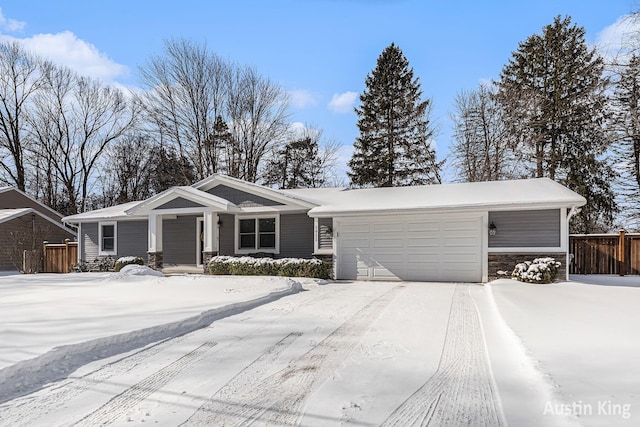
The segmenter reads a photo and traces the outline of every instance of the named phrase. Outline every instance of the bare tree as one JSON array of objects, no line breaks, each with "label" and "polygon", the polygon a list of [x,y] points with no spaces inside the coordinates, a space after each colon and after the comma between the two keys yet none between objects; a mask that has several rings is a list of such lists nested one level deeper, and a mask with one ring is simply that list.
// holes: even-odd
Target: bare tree
[{"label": "bare tree", "polygon": [[454,125],[454,142],[451,148],[453,164],[456,169],[461,180],[467,182],[484,181],[516,178],[520,176],[519,170],[521,166],[518,157],[519,150],[515,139],[511,136],[505,123],[501,106],[497,101],[491,88],[483,83],[478,89],[471,91],[463,91],[458,94],[455,100],[456,111],[453,117]]},{"label": "bare tree", "polygon": [[65,190],[67,201],[65,213],[70,214],[85,210],[91,184],[103,153],[108,144],[122,137],[134,124],[137,114],[135,103],[128,103],[120,90],[112,87],[105,87],[95,80],[77,75],[65,67],[53,67],[45,74],[46,86],[34,99],[34,109],[30,119],[31,132],[38,145],[40,155],[52,161],[57,176]]},{"label": "bare tree", "polygon": [[230,82],[230,100],[228,104],[228,114],[231,122],[230,126],[233,147],[231,149],[240,156],[239,162],[240,166],[237,177],[252,182],[258,181],[261,162],[265,156],[274,145],[283,143],[288,129],[288,96],[284,89],[258,74],[254,68],[246,67],[236,69]]},{"label": "bare tree", "polygon": [[216,55],[208,51],[206,47],[183,39],[165,41],[165,50],[163,55],[152,57],[141,70],[142,80],[148,91],[142,95],[148,121],[152,124],[152,130],[162,135],[162,139],[176,148],[181,156],[186,156],[196,168],[196,178],[202,178],[219,170],[219,164],[222,156],[220,147],[213,143],[212,135],[216,118],[222,116],[226,95],[229,65]]},{"label": "bare tree", "polygon": [[49,66],[26,51],[16,42],[0,43],[0,173],[0,180],[24,191],[26,186],[25,159],[25,153],[27,142],[24,120],[28,108],[30,99],[42,86],[42,68]]}]

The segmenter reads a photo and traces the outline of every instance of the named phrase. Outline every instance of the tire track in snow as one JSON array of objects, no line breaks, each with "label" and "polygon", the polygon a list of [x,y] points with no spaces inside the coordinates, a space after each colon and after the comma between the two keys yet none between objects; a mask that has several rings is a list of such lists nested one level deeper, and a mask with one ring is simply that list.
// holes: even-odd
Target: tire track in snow
[{"label": "tire track in snow", "polygon": [[261,380],[257,378],[250,382],[241,384],[233,393],[221,399],[216,395],[212,396],[212,401],[200,407],[183,425],[246,425],[254,423],[270,425],[296,425],[302,416],[305,402],[310,393],[331,376],[348,355],[355,347],[370,325],[404,286],[396,286],[365,306],[301,357],[290,362],[286,368]]},{"label": "tire track in snow", "polygon": [[457,285],[455,289],[441,358],[438,368],[433,376],[388,417],[382,425],[387,426],[469,425],[478,426],[501,426],[506,425],[500,406],[499,397],[495,388],[485,350],[484,340],[479,317],[469,293],[469,285]]},{"label": "tire track in snow", "polygon": [[114,421],[123,415],[129,410],[144,400],[149,396],[160,389],[175,377],[181,373],[187,366],[195,362],[202,357],[212,348],[217,344],[214,342],[207,342],[188,353],[134,385],[114,397],[98,409],[78,421],[75,425],[105,425]]},{"label": "tire track in snow", "polygon": [[[136,369],[157,354],[195,334],[205,335],[216,326],[215,322],[211,325],[187,334],[165,339],[147,347],[102,366],[95,370],[79,377],[71,377],[49,388],[46,393],[40,393],[35,396],[25,396],[15,401],[8,401],[0,406],[0,421],[16,427],[31,425],[43,416],[56,412],[77,396],[101,383],[119,375],[126,374]],[[343,289],[332,289],[332,294],[311,292],[298,294],[302,305],[318,304],[337,292],[343,292]],[[264,327],[275,322],[295,310],[295,305],[290,306],[285,299],[280,301],[286,306],[281,309],[281,313],[262,326]],[[238,340],[244,339],[258,332],[254,331]]]},{"label": "tire track in snow", "polygon": [[59,408],[63,407],[65,403],[99,383],[106,381],[115,376],[128,373],[142,365],[147,360],[171,346],[184,340],[186,335],[164,340],[104,365],[93,371],[79,377],[73,377],[59,383],[61,384],[52,387],[45,393],[33,398],[23,398],[24,402],[13,406],[5,404],[6,409],[0,409],[0,419],[14,426],[28,426],[45,414],[54,412]]}]

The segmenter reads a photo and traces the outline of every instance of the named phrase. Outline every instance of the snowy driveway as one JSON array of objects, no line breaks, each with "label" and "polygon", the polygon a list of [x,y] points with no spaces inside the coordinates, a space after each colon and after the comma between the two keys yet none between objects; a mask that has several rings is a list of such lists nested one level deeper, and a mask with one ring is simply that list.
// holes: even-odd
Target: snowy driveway
[{"label": "snowy driveway", "polygon": [[336,425],[346,422],[357,425],[437,425],[446,424],[499,425],[505,423],[486,354],[480,321],[469,288],[480,286],[426,283],[355,283],[310,286],[308,290],[215,322],[208,327],[137,350],[84,366],[65,380],[53,384],[39,392],[0,405],[0,420],[11,425],[86,425],[156,423],[160,425],[221,425],[254,423],[258,425]]}]

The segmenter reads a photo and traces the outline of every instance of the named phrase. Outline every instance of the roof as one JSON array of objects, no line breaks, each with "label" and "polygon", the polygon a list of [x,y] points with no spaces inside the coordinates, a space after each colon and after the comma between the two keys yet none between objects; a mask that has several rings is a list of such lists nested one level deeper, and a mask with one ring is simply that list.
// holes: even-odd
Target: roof
[{"label": "roof", "polygon": [[236,210],[237,206],[233,203],[227,200],[189,186],[176,186],[168,189],[156,195],[125,210],[126,214],[146,213],[150,210],[176,197],[182,197],[200,204],[207,206],[214,206],[226,212]]},{"label": "roof", "polygon": [[531,179],[432,185],[405,187],[395,187],[360,189],[337,191],[330,195],[330,201],[310,210],[309,215],[315,217],[321,217],[362,214],[363,212],[376,213],[389,213],[399,211],[445,210],[460,209],[489,208],[506,210],[511,208],[568,207],[578,207],[587,203],[585,198],[548,178]]},{"label": "roof", "polygon": [[62,218],[62,214],[61,214],[50,207],[40,202],[19,189],[15,187],[9,186],[0,187],[0,194],[11,191],[15,192],[21,195],[30,200],[38,206],[47,211],[51,214],[57,219]]},{"label": "roof", "polygon": [[17,208],[13,209],[0,209],[0,223],[8,221],[34,211],[32,208]]},{"label": "roof", "polygon": [[217,180],[235,185],[265,196],[277,196],[299,206],[306,204],[310,217],[325,217],[383,213],[422,211],[440,211],[466,209],[487,209],[494,210],[556,208],[561,207],[578,207],[586,204],[586,200],[575,192],[547,178],[417,186],[357,189],[329,188],[277,190],[220,175],[216,175],[189,187],[174,187],[145,201],[137,201],[66,217],[62,221],[73,223],[102,220],[132,218],[145,218],[148,211],[172,197],[180,196],[228,211],[239,209],[231,202],[198,189],[206,186]]},{"label": "roof", "polygon": [[141,203],[141,201],[135,201],[109,207],[90,211],[69,216],[63,218],[62,221],[66,223],[74,223],[88,221],[94,221],[104,219],[108,219],[129,218],[132,216],[127,215],[125,211],[134,207]]},{"label": "roof", "polygon": [[32,214],[42,218],[47,221],[60,228],[75,236],[77,234],[72,230],[67,228],[60,222],[44,214],[36,209],[32,208],[12,208],[10,209],[0,209],[0,224],[21,217],[25,215]]}]

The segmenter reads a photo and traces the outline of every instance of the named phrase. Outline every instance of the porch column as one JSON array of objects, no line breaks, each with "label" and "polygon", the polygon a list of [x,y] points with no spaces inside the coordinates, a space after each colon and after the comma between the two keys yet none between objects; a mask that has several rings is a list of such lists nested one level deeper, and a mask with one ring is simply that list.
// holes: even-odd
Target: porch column
[{"label": "porch column", "polygon": [[163,265],[163,252],[162,243],[163,239],[162,234],[162,216],[154,212],[149,213],[148,226],[148,266],[154,269],[162,269]]},{"label": "porch column", "polygon": [[203,263],[206,274],[207,270],[207,265],[213,256],[216,256],[218,251],[217,242],[217,232],[218,234],[217,225],[218,218],[217,213],[207,210],[204,213],[204,229],[203,256]]}]

